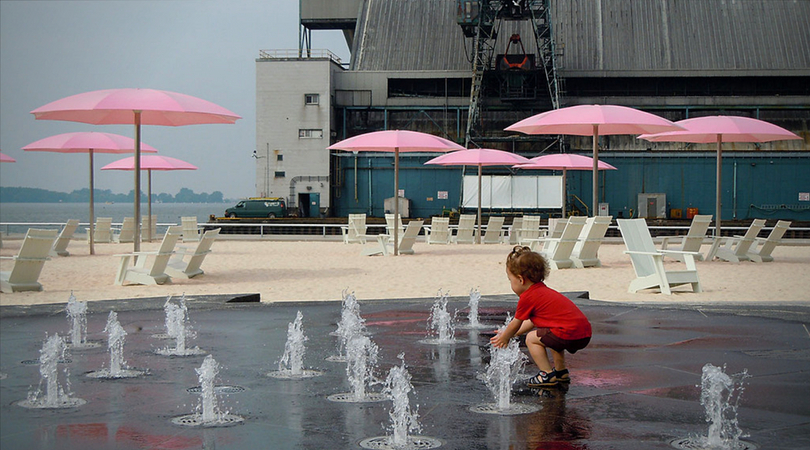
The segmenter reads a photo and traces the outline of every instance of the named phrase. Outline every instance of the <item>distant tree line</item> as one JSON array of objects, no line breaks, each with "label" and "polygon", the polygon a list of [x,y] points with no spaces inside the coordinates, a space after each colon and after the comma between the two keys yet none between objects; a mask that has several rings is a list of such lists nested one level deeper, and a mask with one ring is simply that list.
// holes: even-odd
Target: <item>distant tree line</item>
[{"label": "distant tree line", "polygon": [[[9,203],[56,203],[61,202],[74,203],[89,202],[90,192],[88,188],[81,189],[66,193],[35,188],[13,187],[0,187],[0,202]],[[222,203],[226,201],[221,191],[215,191],[211,193],[197,193],[187,188],[181,188],[179,192],[173,196],[167,193],[152,194],[152,202],[175,203]],[[125,194],[117,194],[109,190],[96,190],[94,192],[94,202],[134,202],[134,189]],[[140,197],[143,202],[147,202],[147,194],[142,192]]]}]

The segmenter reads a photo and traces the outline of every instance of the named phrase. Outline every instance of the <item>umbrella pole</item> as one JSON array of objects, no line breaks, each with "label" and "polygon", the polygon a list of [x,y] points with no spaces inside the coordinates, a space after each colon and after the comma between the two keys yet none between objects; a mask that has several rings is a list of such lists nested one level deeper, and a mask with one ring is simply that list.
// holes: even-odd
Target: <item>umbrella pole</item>
[{"label": "umbrella pole", "polygon": [[94,179],[93,148],[88,151],[89,157],[90,194],[89,198],[90,202],[89,207],[89,255],[95,255],[94,246]]},{"label": "umbrella pole", "polygon": [[141,137],[140,133],[141,111],[134,111],[135,137],[134,173],[134,196],[135,234],[133,242],[133,252],[140,252],[140,230],[141,226],[140,221],[140,180],[141,182],[140,171]]},{"label": "umbrella pole", "polygon": [[567,210],[567,169],[563,167],[563,182],[562,189],[563,193],[562,212],[562,218],[565,219]]},{"label": "umbrella pole", "polygon": [[478,232],[476,238],[476,244],[481,244],[482,215],[482,164],[478,164]]},{"label": "umbrella pole", "polygon": [[152,223],[151,222],[152,210],[151,197],[152,193],[151,186],[151,175],[152,171],[150,168],[147,173],[148,173],[148,224],[147,233],[148,241],[151,242],[153,237],[151,233],[151,227]]},{"label": "umbrella pole", "polygon": [[598,206],[598,125],[593,125],[593,169],[592,178],[593,182],[592,191],[593,198],[592,199],[592,210],[590,216],[594,217],[596,214]]},{"label": "umbrella pole", "polygon": [[720,240],[721,234],[721,195],[722,197],[721,180],[722,154],[722,134],[717,134],[717,141],[716,176],[716,217],[715,238]]},{"label": "umbrella pole", "polygon": [[394,177],[395,177],[394,202],[393,237],[394,241],[393,246],[393,252],[394,256],[398,256],[398,234],[399,212],[398,192],[399,178],[399,147],[395,147],[394,158],[395,156],[394,167],[395,172]]}]

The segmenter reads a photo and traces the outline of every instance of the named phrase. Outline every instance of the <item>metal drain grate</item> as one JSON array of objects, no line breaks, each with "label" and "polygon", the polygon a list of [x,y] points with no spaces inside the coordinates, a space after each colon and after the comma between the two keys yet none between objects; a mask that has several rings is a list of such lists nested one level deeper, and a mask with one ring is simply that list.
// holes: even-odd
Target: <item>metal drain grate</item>
[{"label": "metal drain grate", "polygon": [[366,393],[365,397],[359,400],[355,398],[353,393],[339,393],[337,394],[330,395],[326,398],[330,401],[336,402],[357,403],[361,403],[378,402],[385,401],[390,399],[388,397],[380,393]]},{"label": "metal drain grate", "polygon": [[267,373],[268,377],[280,379],[302,379],[315,377],[323,375],[323,371],[313,370],[302,370],[302,372],[294,374],[289,371],[276,371]]},{"label": "metal drain grate", "polygon": [[497,404],[493,403],[484,404],[472,406],[468,409],[472,412],[484,414],[503,415],[516,415],[533,413],[538,411],[542,408],[537,405],[524,404],[520,403],[511,403],[508,409],[500,409]]},{"label": "metal drain grate", "polygon": [[[25,360],[21,361],[21,364],[28,365],[36,365],[40,364],[40,360],[39,359],[35,359],[33,360]],[[57,363],[62,364],[67,364],[72,363],[72,359],[59,359],[61,360],[57,360]]]},{"label": "metal drain grate", "polygon": [[362,440],[359,444],[361,448],[376,450],[380,449],[387,450],[408,450],[431,449],[440,447],[443,444],[441,440],[434,438],[422,436],[408,436],[408,443],[404,446],[394,446],[389,437],[387,436],[380,436]]},{"label": "metal drain grate", "polygon": [[[672,447],[682,450],[714,450],[717,448],[707,446],[702,442],[700,438],[678,438],[669,442]],[[759,447],[751,443],[743,441],[736,441],[736,442],[727,447],[723,447],[723,450],[755,450]]]},{"label": "metal drain grate", "polygon": [[219,417],[216,421],[210,422],[206,422],[202,421],[202,414],[192,414],[173,418],[171,422],[177,425],[188,426],[219,427],[225,427],[240,424],[245,420],[242,417],[230,414],[225,414]]},{"label": "metal drain grate", "polygon": [[[246,388],[240,386],[230,385],[219,385],[214,387],[215,394],[228,394],[244,392]],[[187,392],[192,393],[198,394],[202,392],[202,386],[196,386],[187,389]]]}]

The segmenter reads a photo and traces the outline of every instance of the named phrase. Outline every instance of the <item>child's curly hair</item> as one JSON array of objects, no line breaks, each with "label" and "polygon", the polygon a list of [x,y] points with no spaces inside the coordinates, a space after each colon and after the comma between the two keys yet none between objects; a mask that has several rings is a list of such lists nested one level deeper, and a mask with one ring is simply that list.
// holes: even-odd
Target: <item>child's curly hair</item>
[{"label": "child's curly hair", "polygon": [[515,246],[507,257],[506,264],[507,270],[515,276],[521,276],[527,279],[533,283],[543,282],[548,275],[549,271],[549,267],[545,259],[541,254],[534,252],[527,246]]}]

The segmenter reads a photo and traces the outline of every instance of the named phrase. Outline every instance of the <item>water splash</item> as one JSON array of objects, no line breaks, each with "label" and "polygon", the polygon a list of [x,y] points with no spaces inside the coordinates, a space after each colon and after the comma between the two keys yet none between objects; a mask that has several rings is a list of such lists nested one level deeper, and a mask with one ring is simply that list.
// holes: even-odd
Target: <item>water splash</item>
[{"label": "water splash", "polygon": [[[57,334],[46,338],[40,353],[40,381],[37,389],[29,392],[26,400],[20,401],[17,405],[29,408],[40,408],[45,409],[68,408],[79,406],[85,404],[86,400],[70,397],[69,370],[65,368],[65,384],[64,389],[58,381],[58,372],[57,365],[59,360],[65,360],[67,347],[63,338]],[[43,396],[42,387],[45,383],[45,391]]]},{"label": "water splash", "polygon": [[468,315],[468,323],[459,325],[459,328],[473,329],[482,328],[488,328],[490,325],[480,323],[479,316],[479,305],[481,297],[480,291],[476,288],[471,288],[470,293],[468,306],[469,310]]},{"label": "water splash", "polygon": [[368,336],[356,335],[350,339],[347,345],[347,359],[348,363],[346,369],[347,378],[352,388],[352,392],[347,394],[335,394],[327,397],[330,401],[349,402],[374,402],[388,399],[385,395],[368,391],[374,384],[379,384],[379,380],[373,375],[378,362],[379,348]]},{"label": "water splash", "polygon": [[305,343],[308,339],[305,335],[303,329],[303,313],[299,310],[296,315],[296,319],[288,325],[287,339],[284,352],[278,363],[278,371],[269,373],[268,376],[279,378],[306,378],[321,375],[323,372],[312,370],[304,370],[303,363],[305,352]]},{"label": "water splash", "polygon": [[212,355],[207,355],[199,369],[195,369],[201,386],[201,401],[199,407],[201,413],[194,414],[178,417],[172,420],[174,424],[189,426],[217,427],[234,425],[245,421],[242,417],[220,410],[216,393],[215,381],[219,373],[220,367],[218,362],[214,359]]},{"label": "water splash", "polygon": [[341,318],[337,325],[337,329],[334,334],[338,336],[338,355],[327,358],[331,361],[340,362],[347,362],[346,351],[347,342],[355,336],[365,334],[365,320],[361,316],[358,302],[354,292],[350,293],[344,289],[341,311]]},{"label": "water splash", "polygon": [[123,358],[123,349],[127,333],[118,321],[118,317],[116,311],[111,311],[108,318],[104,331],[108,336],[108,348],[110,356],[110,368],[88,373],[87,376],[93,378],[128,378],[135,377],[145,374],[142,371],[130,369],[126,367],[126,362]]},{"label": "water splash", "polygon": [[748,376],[746,369],[739,373],[730,375],[725,373],[725,366],[721,368],[708,363],[702,369],[700,402],[705,409],[705,419],[709,426],[708,435],[681,439],[676,439],[670,443],[677,448],[703,450],[740,450],[757,448],[753,444],[740,440],[745,436],[739,426],[737,411],[744,388],[743,383]]},{"label": "water splash", "polygon": [[87,318],[86,320],[87,302],[78,302],[72,290],[66,307],[66,312],[71,324],[71,332],[70,334],[72,347],[83,347],[86,343]]},{"label": "water splash", "polygon": [[188,310],[185,300],[184,293],[178,302],[172,302],[172,297],[169,296],[164,306],[167,336],[175,341],[175,348],[166,347],[155,351],[159,354],[169,356],[195,356],[207,353],[198,347],[188,347],[186,340],[196,338],[196,333],[190,328]]},{"label": "water splash", "polygon": [[432,306],[428,322],[428,338],[420,341],[421,343],[442,345],[459,343],[454,337],[455,331],[454,317],[448,312],[447,307],[449,293],[443,294],[440,289]]}]

